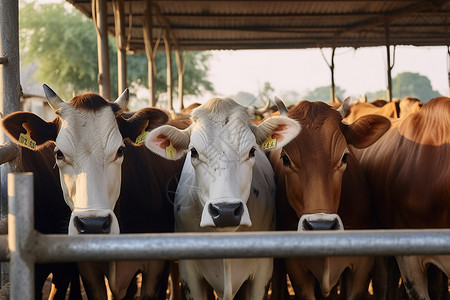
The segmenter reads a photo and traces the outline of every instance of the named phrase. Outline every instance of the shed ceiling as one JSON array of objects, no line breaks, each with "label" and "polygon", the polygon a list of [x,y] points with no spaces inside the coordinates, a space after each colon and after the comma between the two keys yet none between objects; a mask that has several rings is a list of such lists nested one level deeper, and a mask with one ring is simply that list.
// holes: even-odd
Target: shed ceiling
[{"label": "shed ceiling", "polygon": [[[450,45],[450,0],[422,0],[418,1],[408,0],[384,1],[377,0],[363,1],[354,0],[342,1],[298,1],[256,0],[252,1],[192,0],[152,0],[152,4],[168,23],[182,50],[258,49],[295,49],[325,47],[365,47],[386,45],[388,35],[389,45],[404,45],[427,46]],[[128,50],[137,52],[145,50],[142,26],[144,18],[144,12],[149,1],[125,0],[125,34],[128,40]],[[66,0],[89,17],[91,17],[91,0]],[[153,37],[154,41],[165,32],[160,18],[153,17]],[[114,35],[114,15],[111,0],[107,4],[107,20],[109,32]]]}]

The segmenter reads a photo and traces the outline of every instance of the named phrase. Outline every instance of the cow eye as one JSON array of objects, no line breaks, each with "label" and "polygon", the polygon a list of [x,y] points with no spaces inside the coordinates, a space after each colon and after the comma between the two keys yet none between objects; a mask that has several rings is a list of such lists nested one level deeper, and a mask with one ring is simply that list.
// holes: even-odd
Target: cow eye
[{"label": "cow eye", "polygon": [[117,157],[119,158],[123,156],[124,154],[124,147],[122,146],[118,148],[117,153]]},{"label": "cow eye", "polygon": [[348,152],[345,152],[342,157],[341,160],[340,167],[341,167],[347,164],[347,162],[349,154]]},{"label": "cow eye", "polygon": [[256,148],[252,147],[249,152],[249,157],[255,157]]},{"label": "cow eye", "polygon": [[283,162],[283,165],[286,167],[290,167],[291,163],[290,159],[289,158],[286,154],[282,153],[284,154],[281,154],[281,158]]},{"label": "cow eye", "polygon": [[197,150],[195,148],[191,148],[191,157],[194,158],[198,158],[199,155]]},{"label": "cow eye", "polygon": [[58,160],[63,160],[64,158],[64,154],[59,150],[58,149],[55,153],[57,161]]}]

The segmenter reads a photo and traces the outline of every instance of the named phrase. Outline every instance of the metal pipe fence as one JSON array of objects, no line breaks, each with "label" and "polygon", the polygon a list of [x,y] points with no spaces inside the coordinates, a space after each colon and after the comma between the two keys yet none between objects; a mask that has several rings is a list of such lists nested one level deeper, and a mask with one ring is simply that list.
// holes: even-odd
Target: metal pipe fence
[{"label": "metal pipe fence", "polygon": [[8,236],[0,235],[0,260],[10,260],[11,299],[34,299],[34,263],[103,260],[182,259],[242,258],[259,257],[353,256],[416,255],[430,254],[439,255],[450,255],[450,229],[434,230],[376,230],[329,232],[295,232],[291,231],[275,232],[213,233],[126,234],[120,235],[85,235],[81,236],[43,235],[33,229],[33,175],[29,173],[11,173],[8,179],[9,213]]}]

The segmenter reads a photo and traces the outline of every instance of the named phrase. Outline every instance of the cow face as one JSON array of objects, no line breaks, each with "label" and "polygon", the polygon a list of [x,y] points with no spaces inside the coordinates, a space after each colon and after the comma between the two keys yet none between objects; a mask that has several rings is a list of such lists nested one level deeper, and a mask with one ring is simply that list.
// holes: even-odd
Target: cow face
[{"label": "cow face", "polygon": [[145,143],[148,148],[158,154],[169,159],[178,159],[189,151],[187,158],[192,166],[195,185],[192,189],[201,207],[200,227],[211,227],[229,230],[236,230],[240,225],[247,226],[252,225],[246,203],[249,196],[252,179],[252,172],[257,156],[262,155],[260,145],[264,144],[263,148],[270,150],[280,148],[299,133],[299,125],[294,121],[285,117],[275,117],[268,119],[256,127],[249,122],[246,109],[230,99],[224,99],[214,98],[193,111],[191,126],[185,130],[179,130],[170,126],[163,126],[156,129],[148,135]]},{"label": "cow face", "polygon": [[380,116],[366,116],[349,125],[342,123],[342,116],[330,106],[324,103],[303,101],[289,111],[288,116],[299,121],[302,127],[300,134],[290,143],[276,153],[272,153],[271,157],[272,163],[282,165],[287,199],[290,205],[300,219],[297,230],[335,230],[344,229],[343,224],[338,214],[344,173],[350,167],[355,167],[357,163],[349,145],[359,148],[368,146],[374,142],[388,130],[390,123],[387,119]]},{"label": "cow face", "polygon": [[[51,122],[46,122],[34,114],[22,112],[14,113],[4,119],[3,124],[6,131],[14,141],[26,147],[37,150],[47,144],[53,144],[56,163],[59,169],[61,185],[65,201],[72,211],[68,231],[70,236],[85,233],[95,233],[116,234],[120,232],[118,221],[113,211],[120,192],[121,182],[121,165],[123,161],[124,146],[123,139],[127,137],[134,137],[148,125],[149,121],[144,118],[123,119],[121,114],[128,104],[128,89],[114,103],[108,102],[98,95],[90,93],[77,96],[68,102],[64,102],[48,86],[44,85],[44,90],[50,105],[55,110],[57,117]],[[120,132],[125,132],[130,135],[126,136]]]}]

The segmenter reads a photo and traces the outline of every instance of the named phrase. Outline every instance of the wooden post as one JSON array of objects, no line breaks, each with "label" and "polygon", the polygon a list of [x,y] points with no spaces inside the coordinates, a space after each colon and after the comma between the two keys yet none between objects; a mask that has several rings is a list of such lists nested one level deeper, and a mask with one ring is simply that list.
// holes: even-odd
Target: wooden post
[{"label": "wooden post", "polygon": [[166,32],[163,38],[164,38],[166,57],[166,69],[167,97],[167,101],[168,109],[172,114],[174,111],[173,107],[172,86],[172,66],[171,49],[170,40],[168,37],[168,33],[166,30]]},{"label": "wooden post", "polygon": [[124,27],[125,22],[124,11],[124,0],[112,0],[113,7],[115,23],[115,30],[117,53],[118,80],[118,96],[127,88],[127,73],[126,54],[125,31]]},{"label": "wooden post", "polygon": [[149,98],[149,106],[155,106],[157,101],[155,96],[156,86],[156,77],[157,73],[156,60],[156,54],[160,39],[158,38],[157,42],[153,45],[153,36],[152,32],[153,24],[153,13],[151,3],[152,2],[148,0],[146,8],[144,12],[143,33],[145,49],[146,54],[148,63],[148,76]]},{"label": "wooden post", "polygon": [[99,73],[98,78],[99,90],[99,94],[106,99],[110,99],[110,78],[109,55],[108,41],[107,24],[107,5],[106,0],[92,0],[92,17],[94,21],[97,31],[97,39],[98,61],[98,67]]},{"label": "wooden post", "polygon": [[450,98],[450,44],[448,47],[447,45],[447,50],[448,54],[447,58],[448,68],[448,79],[449,95]]},{"label": "wooden post", "polygon": [[335,52],[336,48],[334,46],[332,49],[331,63],[328,62],[323,52],[322,48],[320,49],[321,51],[322,56],[330,69],[331,73],[331,77],[330,96],[330,102],[331,104],[335,103],[336,99],[335,91],[335,87],[334,70],[335,66],[334,62]]},{"label": "wooden post", "polygon": [[188,59],[189,55],[189,52],[186,52],[184,59],[184,62],[182,59],[182,55],[181,51],[178,47],[175,52],[176,54],[176,59],[178,78],[178,95],[180,102],[180,111],[185,108],[184,107],[184,96],[183,92],[184,76],[186,69]]},{"label": "wooden post", "polygon": [[386,18],[385,27],[386,48],[387,58],[387,84],[386,97],[386,101],[391,102],[392,100],[392,79],[391,74],[393,66],[392,64],[391,66],[390,46],[389,31],[389,24],[387,19]]}]

